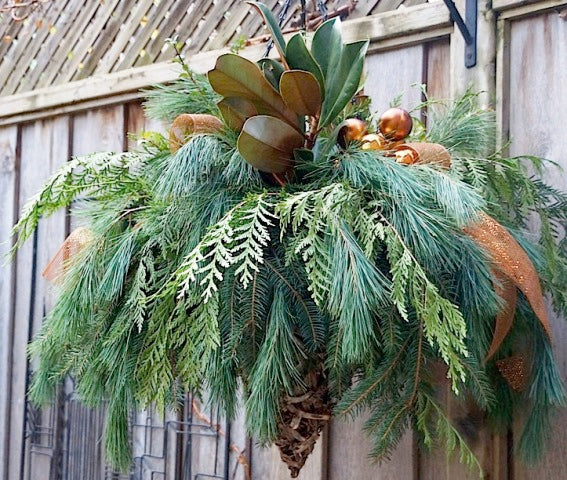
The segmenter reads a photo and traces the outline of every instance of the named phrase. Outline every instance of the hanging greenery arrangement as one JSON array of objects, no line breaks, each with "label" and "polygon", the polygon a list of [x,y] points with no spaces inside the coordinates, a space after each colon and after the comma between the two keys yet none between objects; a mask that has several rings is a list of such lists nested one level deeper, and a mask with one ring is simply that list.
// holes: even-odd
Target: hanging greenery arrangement
[{"label": "hanging greenery arrangement", "polygon": [[[73,203],[73,214],[85,224],[72,234],[45,273],[60,289],[59,299],[29,351],[39,360],[29,394],[37,404],[50,400],[62,378],[73,375],[80,397],[90,406],[108,400],[106,442],[109,460],[124,471],[130,464],[128,412],[152,403],[175,406],[182,391],[207,392],[212,402],[232,419],[239,401],[244,402],[249,433],[261,444],[276,443],[293,476],[297,476],[330,416],[355,416],[368,411],[367,430],[375,458],[387,457],[408,427],[415,429],[426,448],[441,440],[448,450],[459,448],[463,462],[481,467],[434,393],[448,381],[455,395],[470,397],[498,425],[509,425],[516,410],[528,410],[520,448],[528,460],[536,459],[549,432],[549,411],[566,400],[551,349],[551,331],[541,292],[548,293],[557,312],[567,312],[566,242],[558,240],[567,223],[567,196],[526,173],[526,161],[539,172],[547,165],[537,157],[507,158],[494,150],[494,114],[478,108],[476,95],[469,93],[448,106],[426,101],[427,128],[396,107],[374,121],[360,87],[367,41],[343,45],[339,18],[322,23],[308,47],[301,33],[285,41],[271,13],[261,4],[255,4],[271,31],[281,60],[265,58],[255,63],[235,54],[222,55],[205,78],[187,70],[175,83],[147,91],[146,113],[172,123],[169,140],[157,134],[143,134],[141,152],[101,153],[73,159],[54,175],[26,207],[14,231],[17,249],[31,234],[41,218]],[[539,238],[525,234],[527,218],[535,214],[541,222]]]}]

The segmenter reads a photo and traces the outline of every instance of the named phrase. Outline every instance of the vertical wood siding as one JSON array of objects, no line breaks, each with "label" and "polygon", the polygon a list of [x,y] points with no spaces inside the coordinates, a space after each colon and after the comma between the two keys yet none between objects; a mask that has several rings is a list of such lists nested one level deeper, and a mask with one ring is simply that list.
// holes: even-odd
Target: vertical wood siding
[{"label": "vertical wood siding", "polygon": [[[560,164],[563,170],[550,170],[545,181],[563,191],[567,191],[567,136],[565,129],[567,122],[567,21],[557,11],[512,23],[510,31],[510,79],[508,123],[512,155],[528,152],[554,161]],[[513,466],[515,478],[519,480],[551,480],[567,478],[567,456],[565,452],[567,445],[567,409],[560,409],[553,415],[551,437],[548,451],[542,462],[534,467],[529,467],[515,460]],[[550,310],[553,328],[555,353],[565,382],[567,382],[567,326],[564,318],[559,318]],[[519,439],[522,425],[520,421],[513,432],[515,444]]]}]

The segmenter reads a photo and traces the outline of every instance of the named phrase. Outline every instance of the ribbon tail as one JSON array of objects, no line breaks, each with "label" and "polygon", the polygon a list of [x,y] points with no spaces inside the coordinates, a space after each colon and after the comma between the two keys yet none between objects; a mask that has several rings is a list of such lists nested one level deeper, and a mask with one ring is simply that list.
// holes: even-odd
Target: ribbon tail
[{"label": "ribbon tail", "polygon": [[496,317],[494,332],[492,341],[485,360],[489,360],[499,349],[510,330],[513,324],[517,301],[517,291],[516,286],[512,283],[502,274],[498,271],[494,271],[493,274],[496,279],[494,286],[497,295],[502,299],[504,304],[503,308]]},{"label": "ribbon tail", "polygon": [[504,227],[491,217],[485,214],[481,214],[480,220],[466,227],[462,230],[488,253],[495,267],[519,289],[525,296],[547,335],[551,340],[552,334],[551,327],[547,314],[539,278],[535,268],[528,255]]},{"label": "ribbon tail", "polygon": [[78,227],[68,236],[54,256],[51,259],[41,274],[47,281],[56,283],[61,280],[65,272],[70,259],[83,250],[93,237],[92,231],[85,227]]}]

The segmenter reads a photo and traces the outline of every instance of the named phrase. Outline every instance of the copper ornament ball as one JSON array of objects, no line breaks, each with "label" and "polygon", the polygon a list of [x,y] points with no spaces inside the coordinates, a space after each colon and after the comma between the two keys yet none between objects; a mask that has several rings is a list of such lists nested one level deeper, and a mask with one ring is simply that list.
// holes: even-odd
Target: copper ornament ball
[{"label": "copper ornament ball", "polygon": [[346,148],[349,143],[353,141],[361,141],[363,137],[367,131],[367,126],[365,122],[359,119],[355,118],[349,118],[343,122],[343,125],[340,129],[337,138],[338,143],[342,148]]},{"label": "copper ornament ball", "polygon": [[399,108],[391,108],[382,114],[379,121],[379,131],[386,137],[393,140],[401,140],[408,136],[412,130],[413,122],[410,115],[406,110]]}]

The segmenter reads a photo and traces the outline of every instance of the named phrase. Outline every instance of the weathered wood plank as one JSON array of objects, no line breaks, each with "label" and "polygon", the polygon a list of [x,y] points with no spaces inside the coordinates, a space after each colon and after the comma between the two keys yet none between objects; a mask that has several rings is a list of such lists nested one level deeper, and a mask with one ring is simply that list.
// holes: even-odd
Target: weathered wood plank
[{"label": "weathered wood plank", "polygon": [[[506,93],[509,98],[509,133],[511,141],[510,151],[512,155],[529,153],[556,161],[565,169],[567,165],[567,138],[564,133],[563,125],[567,124],[567,91],[565,87],[565,73],[567,69],[567,31],[565,20],[554,11],[540,16],[510,23],[510,90]],[[565,478],[567,470],[567,459],[565,452],[567,441],[567,409],[559,409],[552,415],[552,437],[546,454],[540,463],[532,467],[522,464],[518,457],[514,457],[514,468],[516,480],[547,480]],[[564,382],[567,382],[567,326],[564,319],[550,312],[554,336],[553,340],[555,354]],[[546,174],[546,182],[563,191],[567,191],[567,177],[564,172],[552,170]],[[519,440],[522,431],[519,424],[514,430],[514,442]]]},{"label": "weathered wood plank", "polygon": [[365,85],[365,92],[372,100],[372,109],[379,114],[389,108],[392,101],[401,94],[402,107],[410,109],[421,102],[421,92],[419,86],[423,80],[423,52],[424,46],[416,46],[372,54],[367,57],[366,62],[367,79]]},{"label": "weathered wood plank", "polygon": [[[27,402],[25,395],[28,382],[27,369],[27,343],[40,328],[45,310],[53,301],[52,293],[41,274],[43,267],[51,256],[55,254],[65,237],[65,220],[64,211],[49,218],[41,220],[35,237],[26,243],[18,253],[16,258],[15,319],[13,335],[11,409],[9,472],[8,478],[20,478],[20,462],[25,449],[29,449],[29,443],[24,441],[24,424]],[[32,195],[37,192],[47,177],[67,159],[68,124],[65,118],[53,120],[40,121],[22,127],[21,142],[21,162],[19,184],[19,209]]]},{"label": "weathered wood plank", "polygon": [[529,11],[533,12],[553,7],[561,6],[566,4],[565,0],[494,0],[492,6],[495,11],[502,12],[513,9],[517,11],[521,9],[525,12]]},{"label": "weathered wood plank", "polygon": [[109,17],[102,31],[94,38],[93,38],[85,56],[80,65],[82,68],[77,70],[74,74],[73,79],[81,79],[91,76],[96,69],[102,56],[108,49],[111,44],[116,41],[116,36],[120,30],[124,28],[124,19],[131,10],[131,6],[128,2],[122,1],[117,3],[115,9]]},{"label": "weathered wood plank", "polygon": [[[30,67],[35,56],[46,39],[49,35],[49,28],[36,29],[34,36],[31,31],[36,28],[34,24],[26,26],[27,34],[22,34],[13,48],[10,52],[10,57],[5,59],[0,70],[0,85],[3,85],[2,90],[2,94],[9,94],[13,93],[20,82],[24,74]],[[45,20],[46,24],[56,23],[60,13],[66,6],[67,2],[63,1],[51,6],[47,11]],[[24,56],[27,51],[28,55]]]},{"label": "weathered wood plank", "polygon": [[426,4],[370,16],[344,22],[343,38],[348,42],[369,38],[371,42],[380,41],[393,37],[404,36],[423,31],[435,31],[451,25],[447,8],[441,1]]},{"label": "weathered wood plank", "polygon": [[118,61],[125,45],[139,27],[143,18],[148,12],[151,5],[149,2],[138,2],[131,6],[130,15],[125,19],[123,28],[117,34],[110,48],[105,52],[103,52],[102,57],[94,72],[95,74],[102,73],[106,73],[113,70],[115,65]]},{"label": "weathered wood plank", "polygon": [[379,480],[417,480],[416,473],[418,457],[414,444],[412,431],[406,432],[389,460],[379,464],[372,460],[370,453],[372,446],[372,439],[362,430],[366,417],[362,416],[353,421],[332,420],[330,429],[329,448],[328,480],[364,480],[368,479]]},{"label": "weathered wood plank", "polygon": [[[77,105],[81,102],[100,98],[99,106],[116,102],[109,94],[116,95],[135,92],[139,89],[157,83],[171,81],[179,75],[178,65],[160,63],[78,81],[56,87],[50,87],[3,98],[3,107],[0,113],[0,125],[13,121],[4,118],[27,112],[36,112],[40,115],[45,115],[45,110],[64,106]],[[394,47],[396,37],[402,45],[406,42],[404,35],[428,31],[432,37],[441,33],[445,34],[450,21],[445,7],[439,1],[434,3],[408,8],[403,12],[389,12],[385,14],[344,22],[344,33],[346,41],[353,41],[370,38],[375,46],[379,46],[381,42],[389,41],[389,47]],[[197,72],[205,72],[214,66],[215,59],[225,50],[198,53],[189,59],[190,66]],[[260,58],[265,49],[265,45],[256,45],[240,52],[245,56],[252,59]],[[20,122],[23,117],[17,117]],[[28,120],[34,116],[27,116]]]},{"label": "weathered wood plank", "polygon": [[71,58],[65,60],[65,69],[57,69],[57,74],[53,79],[52,84],[58,84],[70,81],[77,72],[79,66],[83,61],[97,36],[101,31],[108,19],[109,13],[114,11],[120,0],[110,0],[107,2],[101,3],[95,13],[91,20],[86,27],[83,34],[72,48],[73,54]]},{"label": "weathered wood plank", "polygon": [[152,2],[150,10],[148,11],[143,25],[139,23],[136,33],[133,37],[134,41],[127,43],[122,51],[123,55],[122,54],[114,68],[118,71],[132,66],[139,57],[144,46],[159,22],[166,13],[169,6],[168,2]]},{"label": "weathered wood plank", "polygon": [[433,99],[448,99],[450,92],[450,45],[448,39],[436,42],[432,42],[425,47],[427,51],[427,73],[426,77],[427,91],[428,96]]},{"label": "weathered wood plank", "polygon": [[[488,4],[480,2],[477,27],[477,62],[474,68],[465,68],[465,42],[459,30],[455,27],[454,32],[451,36],[451,97],[456,98],[464,93],[466,89],[471,87],[476,91],[481,92],[480,97],[481,104],[487,107],[494,103],[495,75],[495,61],[496,57],[495,42],[495,23],[494,13]],[[465,0],[457,0],[456,4],[461,11],[465,10]]]},{"label": "weathered wood plank", "polygon": [[[35,146],[40,145],[44,148],[34,150],[35,158],[22,158],[23,161],[31,161],[35,164],[44,163],[50,175],[66,162],[69,156],[68,142],[69,134],[69,122],[67,117],[59,117],[55,119],[41,122],[36,122],[35,127],[34,138],[26,138],[26,129],[24,128],[22,135],[22,141]],[[41,229],[38,233],[37,253],[35,261],[37,270],[41,272],[56,253],[66,237],[67,231],[66,210],[60,210],[47,219],[42,221]],[[44,314],[50,310],[54,305],[57,293],[56,288],[50,284],[42,277],[38,276],[36,286],[33,311],[34,315],[31,334],[32,338],[36,336],[43,322]],[[26,442],[26,453],[31,459],[30,465],[34,466],[29,476],[35,480],[50,480],[51,470],[51,458],[45,455],[42,449],[30,444],[29,438]],[[50,413],[48,407],[41,413],[41,426],[44,426]],[[47,442],[45,437],[39,437],[40,444],[44,446]],[[30,369],[35,370],[36,361],[30,361]],[[52,438],[54,444],[56,439]]]},{"label": "weathered wood plank", "polygon": [[42,83],[49,84],[65,62],[72,53],[72,48],[79,36],[83,33],[84,29],[92,17],[94,12],[98,7],[97,2],[90,2],[82,8],[77,8],[77,0],[70,0],[65,9],[65,16],[59,19],[57,26],[57,32],[47,39],[42,47],[41,54],[36,59],[37,62],[34,69],[26,73],[26,82],[19,85],[17,91],[26,91],[36,86],[41,78]]},{"label": "weathered wood plank", "polygon": [[[82,155],[100,151],[107,151],[120,152],[124,150],[125,143],[124,138],[124,129],[125,123],[123,106],[116,106],[97,109],[75,115],[73,119],[73,143],[72,151],[73,155]],[[96,136],[91,133],[96,131]]]},{"label": "weathered wood plank", "polygon": [[[8,478],[7,466],[11,440],[9,428],[10,420],[11,360],[12,355],[13,317],[14,297],[13,293],[14,283],[14,264],[6,262],[0,262],[0,461],[2,478]],[[10,247],[10,232],[17,215],[17,178],[18,160],[17,155],[18,127],[14,126],[0,129],[0,258],[4,258]]]}]

